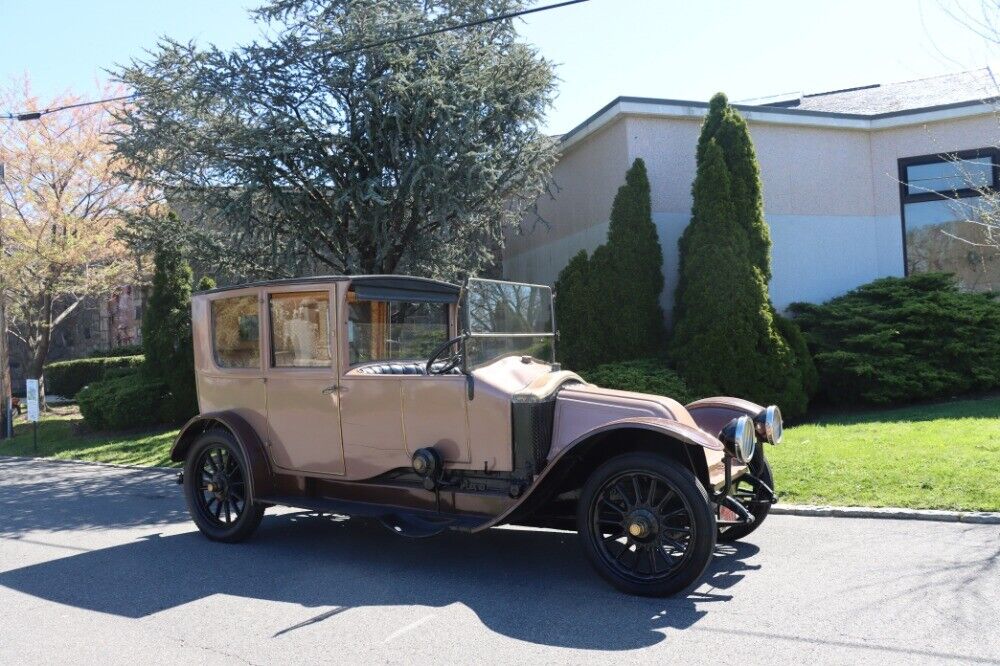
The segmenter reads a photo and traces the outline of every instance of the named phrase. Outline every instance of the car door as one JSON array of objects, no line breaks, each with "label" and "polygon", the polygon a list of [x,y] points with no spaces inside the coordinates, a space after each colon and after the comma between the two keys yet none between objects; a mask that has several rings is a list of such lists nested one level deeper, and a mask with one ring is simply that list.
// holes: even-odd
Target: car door
[{"label": "car door", "polygon": [[449,303],[390,299],[369,299],[347,293],[342,334],[347,342],[340,347],[345,355],[344,372],[340,382],[343,434],[349,478],[367,478],[395,468],[408,467],[414,450],[423,447],[433,447],[450,463],[470,462],[465,377],[460,375],[430,376],[422,373],[430,352],[448,338],[454,328],[453,311]]},{"label": "car door", "polygon": [[265,380],[268,424],[268,449],[275,466],[288,470],[323,475],[344,475],[345,464],[340,419],[340,396],[337,389],[335,288],[319,288],[312,284],[265,291],[265,348],[268,352],[265,361]]}]

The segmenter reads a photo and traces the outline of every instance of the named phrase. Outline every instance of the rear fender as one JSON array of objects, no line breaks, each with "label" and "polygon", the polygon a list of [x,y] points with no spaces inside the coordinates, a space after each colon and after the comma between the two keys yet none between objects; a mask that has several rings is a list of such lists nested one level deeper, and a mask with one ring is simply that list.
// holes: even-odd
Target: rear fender
[{"label": "rear fender", "polygon": [[[583,472],[588,475],[592,469],[611,456],[635,450],[658,451],[691,468],[706,488],[711,488],[705,450],[723,452],[723,445],[717,438],[705,432],[670,419],[653,417],[633,417],[613,421],[586,432],[558,451],[515,504],[499,515],[473,530],[480,531],[508,521],[511,517],[529,515],[558,492],[573,471],[584,465]],[[636,443],[633,448],[618,446],[606,448],[601,445],[616,443],[623,440]]]},{"label": "rear fender", "polygon": [[765,408],[753,402],[737,398],[720,396],[701,399],[684,406],[700,429],[710,433],[718,433],[734,418],[745,415],[753,419],[759,415]]},{"label": "rear fender", "polygon": [[250,496],[257,498],[264,497],[272,492],[274,483],[272,472],[263,443],[255,431],[245,419],[232,412],[221,411],[198,415],[187,422],[180,432],[172,447],[170,457],[172,461],[182,462],[186,459],[188,450],[199,435],[211,429],[220,428],[228,431],[236,441],[248,466],[252,478],[248,479]]}]

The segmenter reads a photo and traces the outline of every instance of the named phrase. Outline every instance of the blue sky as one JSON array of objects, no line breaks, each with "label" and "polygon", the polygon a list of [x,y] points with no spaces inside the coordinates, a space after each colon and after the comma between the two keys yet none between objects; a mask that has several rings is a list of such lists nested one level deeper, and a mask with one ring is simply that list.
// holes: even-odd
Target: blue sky
[{"label": "blue sky", "polygon": [[[979,0],[960,3],[943,0],[849,0],[838,2],[771,0],[592,0],[584,4],[534,15],[521,24],[521,33],[559,67],[560,89],[546,129],[564,133],[618,95],[704,100],[720,89],[735,100],[796,91],[812,92],[873,83],[909,79],[983,66],[1000,52],[948,17],[942,7],[978,11]],[[160,0],[151,3],[132,0],[52,0],[43,3],[26,0],[0,0],[0,77],[6,79],[28,73],[43,98],[68,90],[91,95],[105,68],[141,55],[163,34],[227,47],[251,40],[258,32],[244,10],[259,3],[240,0]]]}]

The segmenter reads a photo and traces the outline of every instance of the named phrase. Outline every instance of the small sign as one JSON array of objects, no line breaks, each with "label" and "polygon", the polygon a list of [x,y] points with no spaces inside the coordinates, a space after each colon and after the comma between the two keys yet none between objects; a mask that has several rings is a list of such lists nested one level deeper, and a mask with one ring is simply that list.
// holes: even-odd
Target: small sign
[{"label": "small sign", "polygon": [[27,418],[28,422],[39,422],[39,379],[26,379],[26,386]]}]

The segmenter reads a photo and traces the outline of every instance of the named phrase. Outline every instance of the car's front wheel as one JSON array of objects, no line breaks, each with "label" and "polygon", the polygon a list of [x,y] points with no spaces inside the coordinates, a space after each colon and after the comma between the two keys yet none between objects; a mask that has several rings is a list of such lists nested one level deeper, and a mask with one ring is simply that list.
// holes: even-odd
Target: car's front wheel
[{"label": "car's front wheel", "polygon": [[201,434],[190,447],[186,459],[184,473],[184,489],[189,512],[200,531],[211,540],[234,543],[246,539],[255,531],[262,519],[265,508],[250,495],[248,467],[232,434],[225,430],[213,429]]},{"label": "car's front wheel", "polygon": [[706,491],[689,469],[661,456],[648,453],[633,453],[615,457],[595,470],[584,485],[577,511],[578,530],[589,559],[600,575],[622,591],[643,596],[666,596],[687,588],[701,576],[711,559],[716,541],[716,520]]}]

